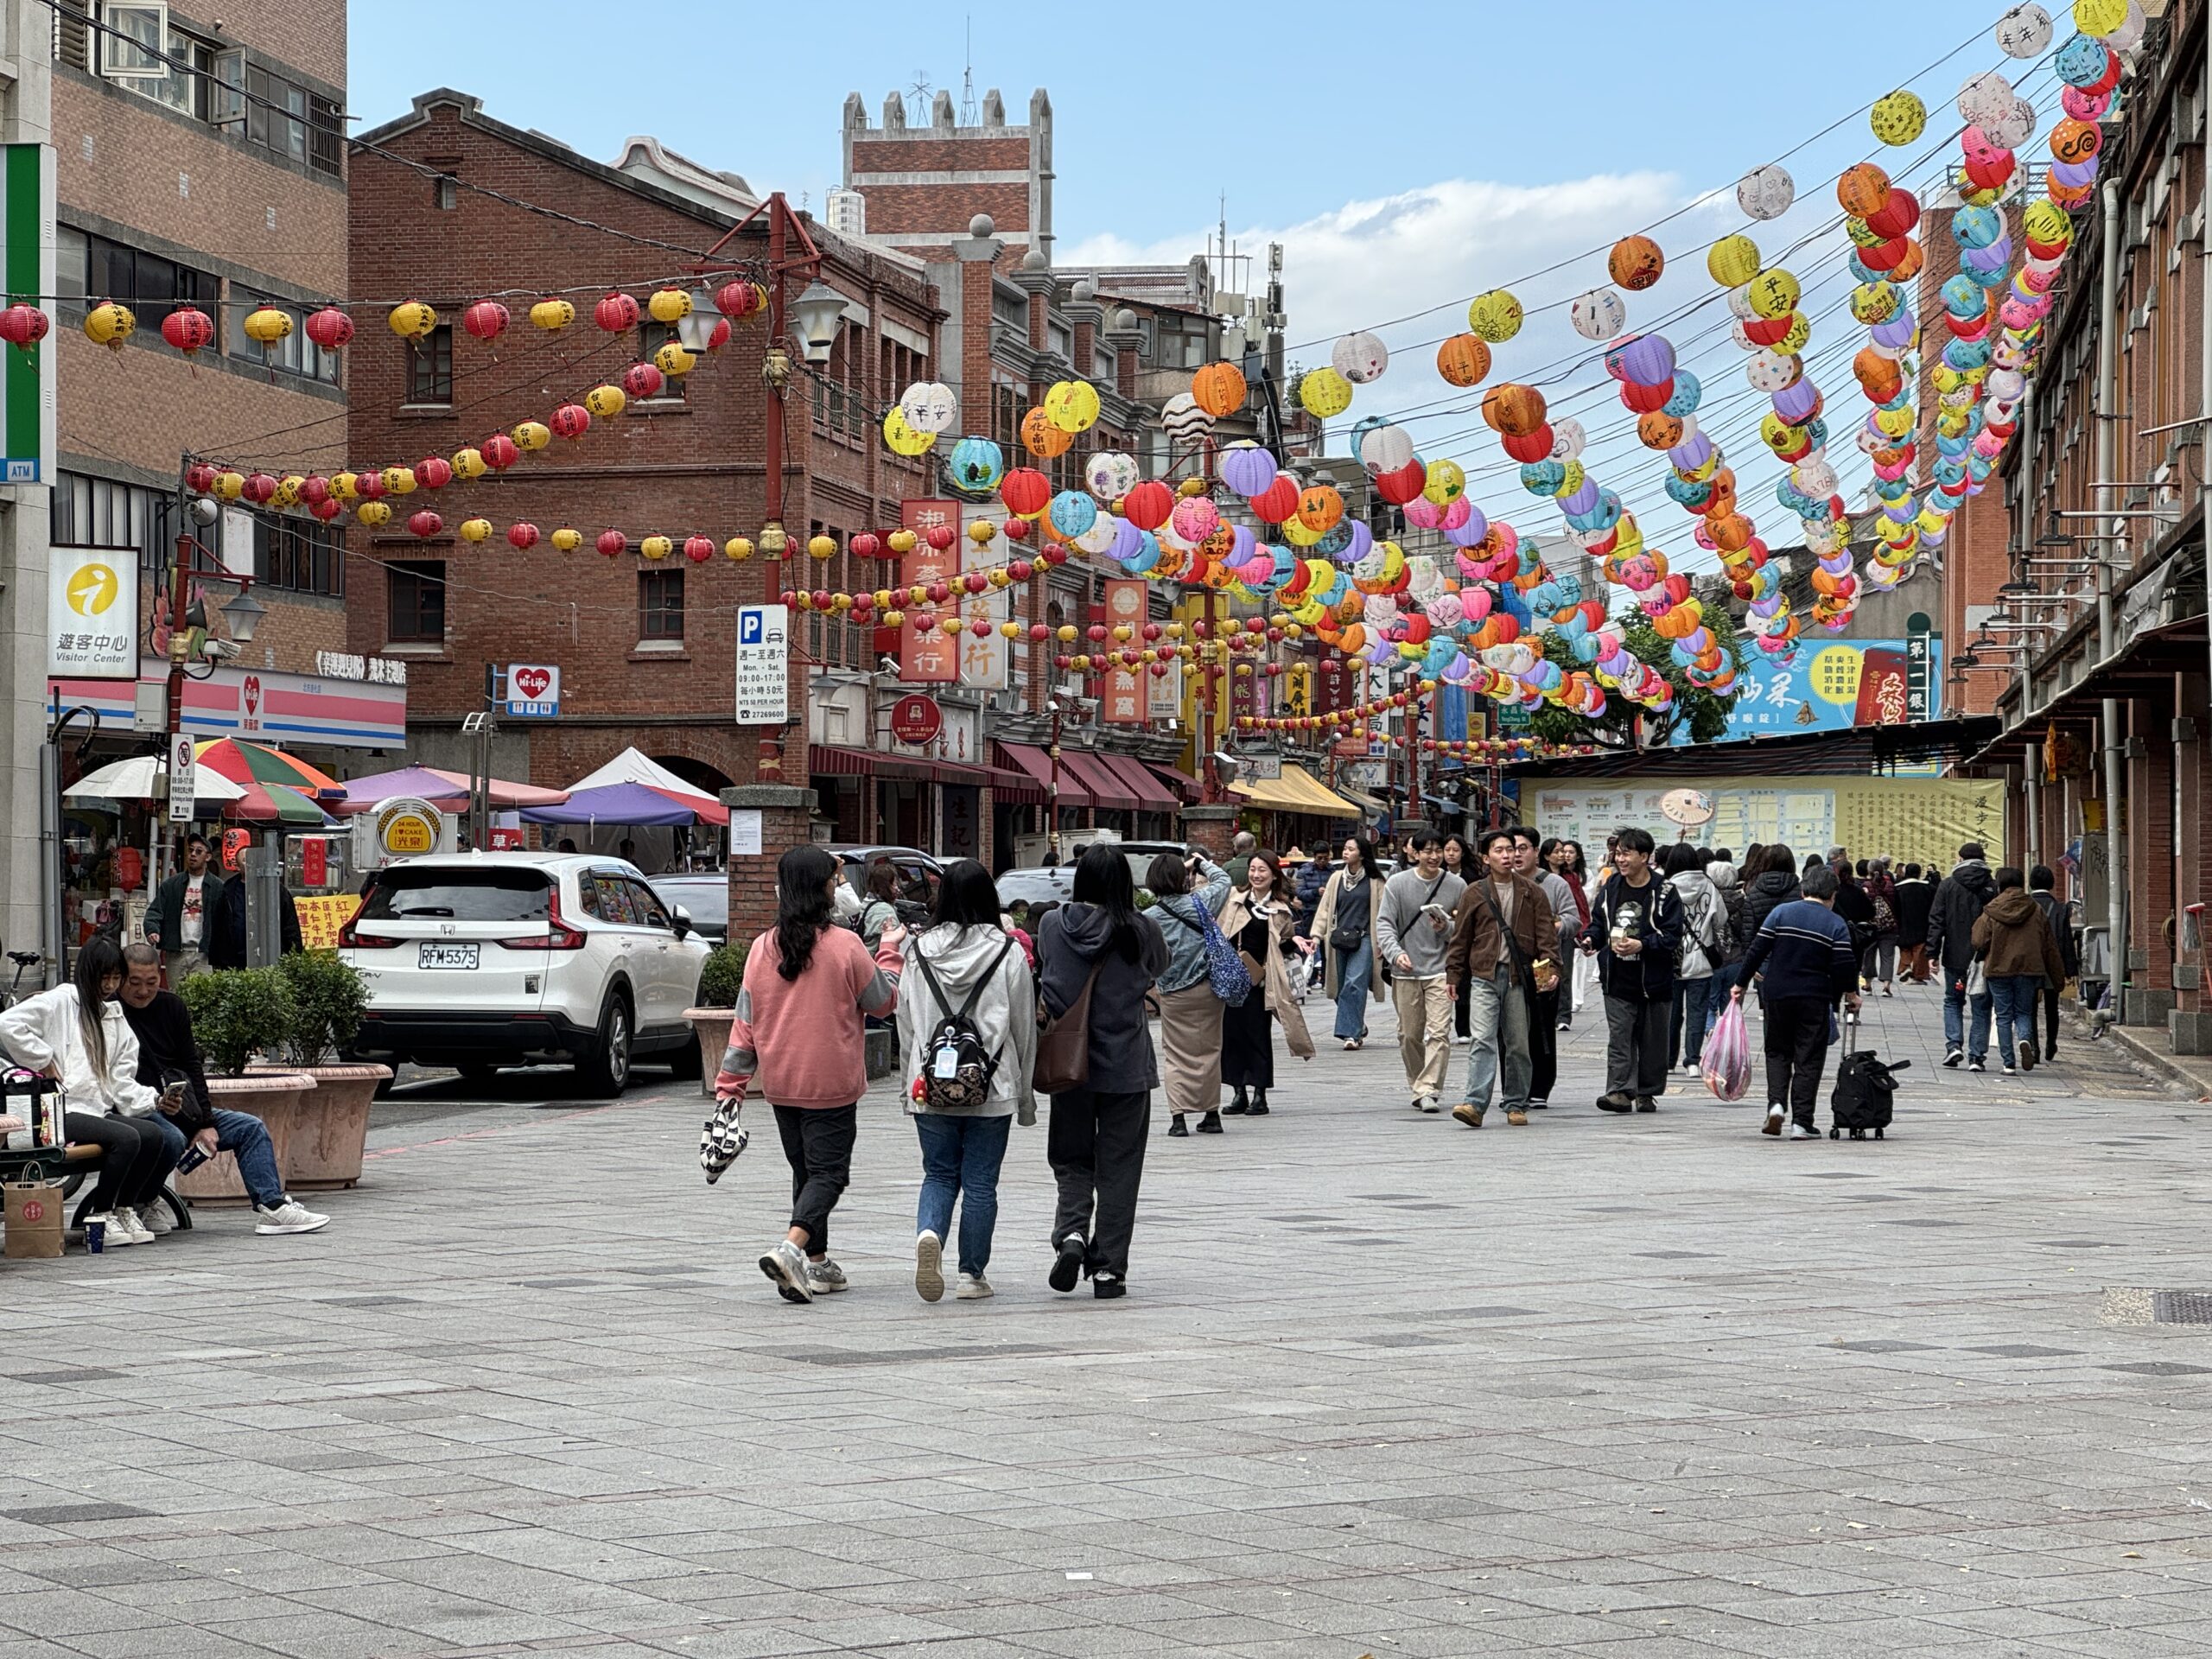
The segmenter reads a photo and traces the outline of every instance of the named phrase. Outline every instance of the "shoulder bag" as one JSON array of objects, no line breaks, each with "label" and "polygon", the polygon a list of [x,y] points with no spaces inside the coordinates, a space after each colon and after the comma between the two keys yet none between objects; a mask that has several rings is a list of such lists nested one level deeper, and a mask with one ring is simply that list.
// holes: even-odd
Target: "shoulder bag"
[{"label": "shoulder bag", "polygon": [[1039,1032],[1033,1066],[1033,1087],[1035,1091],[1054,1095],[1071,1092],[1084,1088],[1088,1077],[1090,1009],[1093,990],[1104,963],[1096,963],[1069,1007],[1055,1019],[1050,1015],[1040,995],[1038,1008]]},{"label": "shoulder bag", "polygon": [[[1349,955],[1356,951],[1370,937],[1369,925],[1354,927],[1339,925],[1333,927],[1327,941],[1330,949],[1339,955]],[[1375,896],[1372,893],[1367,894],[1370,921],[1371,925]],[[1338,901],[1340,905],[1346,883],[1338,879]],[[1373,879],[1363,875],[1363,884]]]}]

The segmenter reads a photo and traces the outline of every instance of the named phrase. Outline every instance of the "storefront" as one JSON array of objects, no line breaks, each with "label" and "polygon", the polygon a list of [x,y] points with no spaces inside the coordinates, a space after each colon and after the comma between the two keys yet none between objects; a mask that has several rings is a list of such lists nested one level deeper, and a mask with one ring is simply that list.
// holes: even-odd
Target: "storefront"
[{"label": "storefront", "polygon": [[1321,784],[1300,765],[1284,761],[1279,776],[1252,779],[1230,785],[1230,795],[1248,807],[1244,827],[1252,830],[1264,847],[1279,853],[1295,846],[1307,851],[1333,845],[1357,827],[1363,817],[1362,807]]}]

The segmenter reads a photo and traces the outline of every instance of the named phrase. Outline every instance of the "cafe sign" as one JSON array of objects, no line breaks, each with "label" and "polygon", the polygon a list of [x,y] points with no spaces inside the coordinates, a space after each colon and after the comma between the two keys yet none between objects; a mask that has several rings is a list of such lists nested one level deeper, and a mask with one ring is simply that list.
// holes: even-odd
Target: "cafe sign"
[{"label": "cafe sign", "polygon": [[375,816],[374,829],[378,847],[386,857],[396,858],[423,855],[437,851],[443,827],[443,816],[436,807],[418,798],[399,798],[385,804]]}]

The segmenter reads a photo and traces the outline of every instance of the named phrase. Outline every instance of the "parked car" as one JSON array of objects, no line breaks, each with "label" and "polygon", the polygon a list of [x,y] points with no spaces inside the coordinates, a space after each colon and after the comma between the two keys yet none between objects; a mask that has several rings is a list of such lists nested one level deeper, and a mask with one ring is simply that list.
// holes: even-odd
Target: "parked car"
[{"label": "parked car", "polygon": [[664,903],[634,866],[616,858],[579,855],[502,853],[427,856],[395,862],[366,877],[361,908],[340,932],[340,956],[363,974],[370,1003],[350,1055],[385,1062],[453,1066],[472,1080],[488,1077],[502,1066],[551,1061],[572,1063],[588,1089],[618,1096],[629,1082],[634,1059],[659,1058],[684,1074],[698,1065],[697,1045],[682,1014],[694,1003],[709,944],[694,929],[686,908]]},{"label": "parked car", "polygon": [[865,899],[869,865],[881,860],[891,863],[899,878],[899,896],[895,904],[902,924],[911,927],[925,923],[932,911],[943,866],[935,856],[912,848],[887,845],[840,843],[829,845],[825,849],[842,861],[844,878],[856,897]]},{"label": "parked car", "polygon": [[1148,871],[1155,857],[1165,852],[1186,860],[1192,849],[1186,842],[1160,841],[1123,841],[1117,844],[1128,864],[1134,883],[1140,887],[1146,887]]},{"label": "parked car", "polygon": [[672,911],[679,906],[688,912],[694,931],[712,947],[727,943],[728,923],[728,880],[727,874],[715,871],[659,875],[647,878],[647,883]]},{"label": "parked car", "polygon": [[1017,904],[1033,908],[1046,903],[1069,904],[1073,899],[1073,868],[1064,866],[1019,868],[1004,871],[995,879],[1001,907],[1010,912]]}]

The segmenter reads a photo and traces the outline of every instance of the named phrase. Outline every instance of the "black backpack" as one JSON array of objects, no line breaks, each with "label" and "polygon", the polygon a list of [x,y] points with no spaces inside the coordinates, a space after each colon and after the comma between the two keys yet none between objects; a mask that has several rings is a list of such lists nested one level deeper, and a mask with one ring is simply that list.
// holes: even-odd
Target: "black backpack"
[{"label": "black backpack", "polygon": [[957,1012],[953,1011],[938,979],[917,944],[910,951],[943,1017],[925,1038],[920,1051],[920,1073],[912,1085],[913,1099],[932,1111],[974,1111],[987,1103],[999,1059],[998,1051],[987,1051],[969,1017],[984,989],[990,984],[1014,941],[1007,936]]},{"label": "black backpack", "polygon": [[1833,1118],[1830,1139],[1841,1138],[1847,1129],[1851,1139],[1864,1140],[1869,1128],[1877,1141],[1884,1138],[1884,1129],[1893,1121],[1893,1098],[1897,1087],[1894,1074],[1910,1067],[1910,1060],[1885,1063],[1872,1050],[1847,1053],[1840,1064],[1831,1102]]}]

